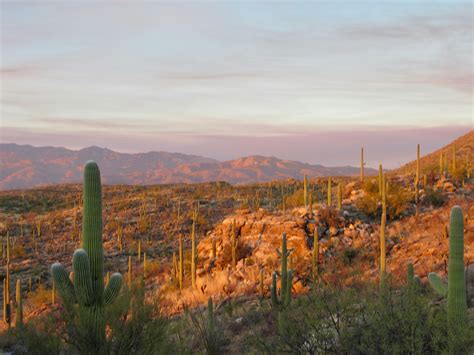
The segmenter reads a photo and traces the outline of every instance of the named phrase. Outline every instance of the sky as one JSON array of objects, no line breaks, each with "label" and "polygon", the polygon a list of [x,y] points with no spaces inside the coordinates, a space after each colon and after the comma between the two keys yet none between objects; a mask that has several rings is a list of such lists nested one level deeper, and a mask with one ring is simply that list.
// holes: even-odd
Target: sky
[{"label": "sky", "polygon": [[445,1],[257,1],[172,1],[17,1],[1,0],[0,93],[1,141],[23,144],[63,146],[75,149],[95,145],[125,152],[160,150],[197,154],[223,160],[257,154],[328,165],[358,165],[360,145],[365,147],[368,165],[394,167],[412,158],[418,142],[426,153],[473,129],[473,4],[469,2]]}]

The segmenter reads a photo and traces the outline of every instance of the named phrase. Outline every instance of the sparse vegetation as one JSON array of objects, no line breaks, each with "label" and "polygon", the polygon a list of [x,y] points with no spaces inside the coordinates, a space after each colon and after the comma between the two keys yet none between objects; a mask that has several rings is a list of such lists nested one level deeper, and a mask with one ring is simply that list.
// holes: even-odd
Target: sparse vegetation
[{"label": "sparse vegetation", "polygon": [[[453,324],[448,300],[440,299],[426,287],[426,273],[435,259],[434,271],[443,271],[443,258],[448,249],[445,239],[428,235],[437,225],[442,233],[448,209],[458,202],[466,209],[467,236],[472,232],[469,205],[474,200],[468,179],[458,195],[459,181],[452,184],[444,177],[433,176],[423,179],[418,196],[412,177],[387,176],[386,196],[379,180],[363,175],[363,157],[361,163],[361,182],[339,177],[292,180],[284,182],[233,186],[224,183],[141,187],[121,186],[104,186],[103,230],[86,229],[91,209],[97,211],[97,204],[89,204],[92,196],[81,198],[81,188],[53,191],[41,189],[56,208],[30,201],[43,201],[34,189],[22,195],[23,205],[16,204],[8,197],[1,229],[2,260],[8,265],[5,284],[17,284],[18,301],[9,301],[8,311],[11,329],[4,329],[0,349],[17,353],[95,353],[255,353],[263,352],[308,353],[384,353],[388,348],[395,353],[443,353],[453,349]],[[99,243],[85,253],[84,260],[96,260],[90,263],[73,260],[73,274],[67,275],[71,253],[87,240],[90,233],[102,237],[105,258],[94,280],[101,280],[114,290],[115,303],[107,287],[100,303],[83,302],[75,288],[86,282],[80,265],[89,265],[89,273],[101,263],[94,255]],[[457,353],[474,347],[473,329],[469,319],[456,334]],[[46,269],[36,264],[59,261],[66,265],[55,279],[54,288]],[[113,271],[127,271],[127,286],[119,291]],[[405,260],[410,258],[420,274],[405,277]],[[429,248],[413,250],[412,244],[422,239],[435,243]],[[384,195],[386,199],[386,218],[382,233],[381,221]],[[333,208],[331,186],[337,187],[337,208]],[[378,274],[373,271],[383,267],[384,282],[377,286]],[[91,306],[100,310],[96,318],[86,309]],[[279,257],[274,252],[283,237]],[[427,237],[418,234],[425,224]],[[436,285],[444,287],[440,277]],[[80,233],[81,220],[86,221]],[[449,243],[455,234],[449,232]],[[448,278],[454,274],[449,268]]]}]

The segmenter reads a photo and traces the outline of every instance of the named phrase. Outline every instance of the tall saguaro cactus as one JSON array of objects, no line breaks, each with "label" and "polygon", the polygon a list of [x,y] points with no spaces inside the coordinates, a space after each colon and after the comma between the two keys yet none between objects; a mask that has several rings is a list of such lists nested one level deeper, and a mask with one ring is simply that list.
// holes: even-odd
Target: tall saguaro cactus
[{"label": "tall saguaro cactus", "polygon": [[448,276],[448,287],[444,284],[438,275],[434,273],[430,273],[428,277],[431,286],[440,294],[447,297],[447,310],[448,332],[451,353],[460,353],[456,339],[459,334],[467,327],[468,319],[464,262],[464,226],[462,209],[458,206],[454,206],[451,211],[450,222],[449,245]]},{"label": "tall saguaro cactus", "polygon": [[387,218],[386,213],[386,187],[385,176],[383,173],[382,178],[382,210],[380,230],[380,281],[382,286],[385,277],[386,269],[386,243],[385,239],[386,219]]},{"label": "tall saguaro cactus", "polygon": [[74,275],[73,281],[71,281],[64,267],[59,263],[53,264],[51,270],[53,281],[66,306],[78,304],[79,312],[79,321],[96,347],[100,349],[105,339],[105,307],[115,300],[120,290],[122,282],[122,275],[118,273],[112,275],[106,288],[104,288],[102,225],[102,202],[100,173],[98,165],[92,161],[85,164],[84,172],[83,201],[82,248],[74,251],[72,264]]},{"label": "tall saguaro cactus", "polygon": [[332,203],[332,185],[331,178],[329,175],[328,180],[327,197],[328,208],[329,207],[331,207]]},{"label": "tall saguaro cactus", "polygon": [[21,294],[21,283],[20,279],[17,279],[16,284],[16,304],[15,327],[20,329],[23,325],[23,306]]},{"label": "tall saguaro cactus", "polygon": [[11,312],[10,289],[10,282],[11,284],[10,277],[10,241],[9,234],[7,231],[6,261],[6,275],[4,279],[3,290],[3,312],[4,321],[9,329],[11,325]]},{"label": "tall saguaro cactus", "polygon": [[415,186],[415,192],[416,212],[416,216],[420,215],[419,214],[419,192],[421,172],[420,171],[420,146],[418,143],[417,148],[417,160],[416,167]]},{"label": "tall saguaro cactus", "polygon": [[192,286],[193,290],[196,286],[196,262],[197,256],[196,245],[195,226],[197,215],[197,209],[195,209],[193,213],[192,229],[191,238],[192,245],[191,256],[191,268]]},{"label": "tall saguaro cactus", "polygon": [[319,265],[319,231],[317,225],[314,229],[313,236],[313,242],[312,263],[312,273],[314,278],[318,277]]},{"label": "tall saguaro cactus", "polygon": [[379,164],[378,178],[379,190],[379,194],[381,198],[382,196],[382,191],[383,175],[383,171],[382,164]]},{"label": "tall saguaro cactus", "polygon": [[235,218],[232,223],[231,232],[231,245],[232,265],[232,269],[235,270],[237,261],[237,242],[236,237],[237,239],[236,232],[237,234],[236,227],[236,223]]},{"label": "tall saguaro cactus", "polygon": [[308,175],[304,174],[304,205],[307,210],[308,206],[308,195],[307,180],[307,176]]},{"label": "tall saguaro cactus", "polygon": [[179,289],[182,290],[183,286],[184,266],[183,246],[183,242],[181,234],[179,237],[179,260],[178,277]]},{"label": "tall saguaro cactus", "polygon": [[360,165],[360,180],[362,184],[364,181],[364,164],[365,166],[364,157],[364,149],[362,146],[361,150]]}]

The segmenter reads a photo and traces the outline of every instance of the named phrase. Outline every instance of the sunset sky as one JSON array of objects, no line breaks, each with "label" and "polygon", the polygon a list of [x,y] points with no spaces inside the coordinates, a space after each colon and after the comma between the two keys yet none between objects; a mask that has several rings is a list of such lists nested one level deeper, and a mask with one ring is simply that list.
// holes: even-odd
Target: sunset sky
[{"label": "sunset sky", "polygon": [[426,153],[473,129],[473,6],[471,2],[439,1],[419,1],[243,2],[73,1],[9,1],[1,0],[1,141],[24,144],[63,146],[74,148],[96,145],[124,152],[163,150],[197,154],[224,160],[252,154],[261,154],[327,165],[358,164],[359,146],[366,146],[368,166],[384,161],[387,167],[394,167],[414,157],[417,142]]}]

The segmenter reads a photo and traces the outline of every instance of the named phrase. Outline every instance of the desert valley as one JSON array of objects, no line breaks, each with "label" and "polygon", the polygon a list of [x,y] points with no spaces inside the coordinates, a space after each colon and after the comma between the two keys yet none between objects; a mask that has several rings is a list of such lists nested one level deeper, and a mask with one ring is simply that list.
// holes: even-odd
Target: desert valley
[{"label": "desert valley", "polygon": [[[340,317],[350,317],[352,304],[345,299],[347,293],[357,290],[357,297],[374,297],[381,282],[386,282],[388,300],[397,304],[400,292],[406,292],[407,271],[410,267],[419,285],[416,291],[423,300],[415,298],[409,302],[432,302],[431,308],[444,307],[442,299],[429,289],[428,275],[434,271],[446,279],[448,269],[450,210],[455,205],[462,209],[464,225],[464,265],[474,262],[474,201],[471,157],[474,150],[474,131],[445,147],[409,163],[396,170],[382,170],[376,175],[362,164],[355,176],[312,176],[310,166],[299,171],[302,177],[256,183],[230,184],[224,181],[151,185],[104,184],[102,192],[103,228],[102,232],[104,276],[106,285],[114,272],[121,272],[122,298],[131,297],[132,307],[121,314],[123,325],[113,324],[107,326],[111,346],[149,346],[154,336],[161,338],[163,348],[180,346],[181,351],[196,351],[241,353],[266,351],[270,348],[286,349],[311,347],[312,351],[345,352],[344,346],[355,346],[347,339],[338,341],[330,331],[319,339],[310,336],[313,325],[298,309],[312,306],[322,322],[340,307],[348,307]],[[1,194],[2,276],[5,305],[3,331],[11,335],[4,337],[0,346],[19,352],[34,352],[35,338],[50,337],[41,347],[52,347],[47,351],[59,351],[70,335],[64,313],[64,291],[58,290],[51,276],[51,265],[60,262],[67,270],[77,272],[72,265],[74,251],[83,245],[85,197],[82,184],[60,184],[23,190],[4,190]],[[469,305],[474,299],[474,271],[466,267],[466,297]],[[353,350],[358,354],[365,347],[376,352],[377,346],[372,334]],[[418,343],[414,345],[419,350],[446,344],[438,339],[439,343]],[[417,326],[402,318],[393,321],[392,327]],[[297,333],[287,329],[289,320],[282,321],[282,314],[298,324]],[[15,330],[28,332],[30,339],[18,342]],[[213,304],[213,314],[203,313],[211,299]],[[287,267],[292,273],[287,287],[281,279],[287,276]],[[350,333],[347,325],[341,318],[340,331]],[[273,297],[293,298],[291,303],[282,303]],[[209,330],[209,316],[219,326]],[[143,293],[140,297],[133,293],[140,284]],[[13,288],[16,283],[19,298],[15,302]],[[140,299],[143,304],[136,310],[133,305]],[[283,251],[274,251],[282,247],[282,235],[286,244]],[[289,288],[288,293],[276,291],[281,287]],[[250,169],[266,169],[256,163]],[[155,335],[152,327],[159,327],[160,333]],[[329,302],[315,306],[312,302]],[[318,325],[331,328],[331,323]]]}]

